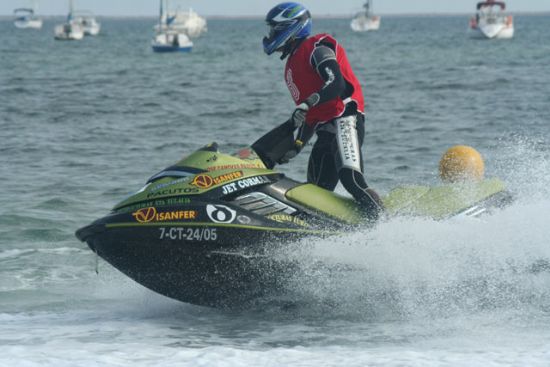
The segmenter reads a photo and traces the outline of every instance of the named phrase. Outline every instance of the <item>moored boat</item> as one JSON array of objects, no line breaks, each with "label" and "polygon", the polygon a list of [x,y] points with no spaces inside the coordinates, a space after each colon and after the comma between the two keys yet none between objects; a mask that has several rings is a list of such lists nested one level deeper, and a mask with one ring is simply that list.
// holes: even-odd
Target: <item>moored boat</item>
[{"label": "moored boat", "polygon": [[73,13],[73,18],[75,22],[79,23],[82,28],[85,35],[95,36],[99,34],[101,28],[101,24],[97,21],[93,13],[89,11],[80,10]]},{"label": "moored boat", "polygon": [[470,19],[469,28],[472,36],[476,38],[499,39],[508,39],[514,37],[514,27],[513,16],[506,13],[506,5],[503,1],[487,0],[478,3],[476,7],[477,11],[476,15]]},{"label": "moored boat", "polygon": [[363,6],[364,10],[363,10],[355,15],[350,24],[351,29],[356,32],[371,31],[378,30],[380,26],[381,18],[380,16],[373,15],[372,10],[372,6],[373,0],[367,0]]},{"label": "moored boat", "polygon": [[193,44],[189,39],[185,33],[180,33],[176,31],[170,30],[164,30],[157,33],[156,34],[153,39],[151,45],[154,52],[164,53],[169,52],[189,52],[192,50]]},{"label": "moored boat", "polygon": [[192,8],[187,11],[183,11],[178,8],[174,10],[170,10],[167,3],[165,8],[166,12],[166,22],[169,27],[175,31],[186,34],[190,38],[195,38],[206,32],[207,32],[207,23],[205,19],[197,14]]},{"label": "moored boat", "polygon": [[32,8],[19,8],[14,10],[14,18],[15,16],[14,23],[15,27],[22,29],[41,29],[43,24],[42,19],[36,15],[36,3],[37,2],[33,1]]},{"label": "moored boat", "polygon": [[162,53],[173,52],[190,52],[193,46],[193,42],[189,38],[187,34],[182,30],[172,26],[173,19],[168,16],[167,9],[167,0],[160,0],[159,22],[155,27],[155,34],[151,43],[152,48],[154,52]]},{"label": "moored boat", "polygon": [[80,23],[76,21],[73,17],[73,13],[74,9],[73,0],[69,0],[69,12],[65,23],[56,26],[54,30],[56,40],[79,40],[83,39],[84,35],[84,31]]}]

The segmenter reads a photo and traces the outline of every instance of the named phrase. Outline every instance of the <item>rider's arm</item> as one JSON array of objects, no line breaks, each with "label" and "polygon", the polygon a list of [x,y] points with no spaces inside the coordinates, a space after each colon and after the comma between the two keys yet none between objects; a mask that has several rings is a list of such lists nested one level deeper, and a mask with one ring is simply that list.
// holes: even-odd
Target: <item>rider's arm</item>
[{"label": "rider's arm", "polygon": [[345,93],[346,84],[337,61],[335,52],[329,47],[324,45],[319,45],[314,50],[311,57],[311,63],[317,72],[321,77],[325,83],[323,87],[317,92],[308,97],[306,101],[309,107],[312,107],[331,100],[341,96]]}]

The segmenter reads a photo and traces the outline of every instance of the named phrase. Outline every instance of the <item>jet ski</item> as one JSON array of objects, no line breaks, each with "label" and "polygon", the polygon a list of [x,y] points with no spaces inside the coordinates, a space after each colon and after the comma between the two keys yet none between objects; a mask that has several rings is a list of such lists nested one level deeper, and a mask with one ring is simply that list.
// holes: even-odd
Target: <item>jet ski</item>
[{"label": "jet ski", "polygon": [[[76,231],[77,238],[88,244],[92,251],[123,273],[140,284],[162,295],[188,303],[214,307],[241,307],[260,297],[275,295],[283,289],[293,271],[293,263],[279,260],[272,254],[283,246],[301,239],[334,236],[364,224],[361,210],[352,199],[310,184],[292,179],[274,169],[275,162],[290,141],[265,149],[265,144],[273,138],[268,134],[257,142],[232,154],[223,153],[216,143],[208,144],[149,178],[141,189],[115,205],[109,214]],[[510,197],[501,180],[494,179],[485,181],[470,189],[467,195],[455,188],[402,187],[393,191],[383,199],[388,215],[421,215],[442,219],[458,216],[475,216],[503,205]]]}]

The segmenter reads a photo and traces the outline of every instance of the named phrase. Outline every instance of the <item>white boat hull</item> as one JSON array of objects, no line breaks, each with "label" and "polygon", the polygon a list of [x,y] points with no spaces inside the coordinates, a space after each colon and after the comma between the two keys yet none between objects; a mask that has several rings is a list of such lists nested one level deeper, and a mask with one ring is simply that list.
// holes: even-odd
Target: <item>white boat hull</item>
[{"label": "white boat hull", "polygon": [[186,32],[189,36],[190,37],[194,38],[198,37],[202,34],[208,31],[206,25],[194,25],[192,24],[185,27],[186,31]]},{"label": "white boat hull", "polygon": [[[167,26],[174,31],[182,33],[185,33],[188,37],[193,38],[199,37],[203,33],[207,32],[207,24],[206,20],[191,9],[188,11],[180,11],[179,9],[175,11],[168,11],[166,16],[171,19],[170,23],[164,26]],[[156,31],[160,31],[159,24],[155,28]]]},{"label": "white boat hull", "polygon": [[483,24],[478,27],[480,32],[488,38],[495,38],[501,31],[504,27],[504,25],[502,24]]},{"label": "white boat hull", "polygon": [[79,24],[73,23],[65,23],[67,24],[62,24],[55,27],[55,40],[81,40],[84,36],[84,32],[82,28]]},{"label": "white boat hull", "polygon": [[18,20],[14,21],[14,24],[16,28],[23,29],[41,29],[43,25],[43,23],[42,19],[34,19],[30,20]]},{"label": "white boat hull", "polygon": [[83,29],[85,35],[95,36],[99,34],[100,32],[101,27],[99,23],[94,24],[96,25],[90,26],[84,26]]},{"label": "white boat hull", "polygon": [[472,37],[486,39],[509,39],[514,37],[514,26],[513,17],[510,15],[496,15],[493,13],[481,13],[471,18],[469,27]]},{"label": "white boat hull", "polygon": [[153,39],[151,45],[154,52],[158,52],[162,53],[169,52],[187,52],[191,51],[193,46],[193,42],[189,40],[186,34],[180,33],[158,33]]},{"label": "white boat hull", "polygon": [[514,37],[514,29],[513,25],[486,25],[488,26],[470,27],[471,37],[481,39],[510,39]]},{"label": "white boat hull", "polygon": [[369,17],[370,18],[362,17],[357,17],[353,19],[350,24],[351,29],[356,32],[373,31],[379,29],[380,25],[381,18],[379,16]]},{"label": "white boat hull", "polygon": [[508,27],[506,27],[499,32],[496,37],[496,38],[501,39],[510,39],[514,37],[514,27],[512,26]]},{"label": "white boat hull", "polygon": [[73,19],[72,23],[77,23],[83,29],[84,35],[95,36],[100,33],[101,25],[95,18],[91,13],[81,14],[77,12]]}]

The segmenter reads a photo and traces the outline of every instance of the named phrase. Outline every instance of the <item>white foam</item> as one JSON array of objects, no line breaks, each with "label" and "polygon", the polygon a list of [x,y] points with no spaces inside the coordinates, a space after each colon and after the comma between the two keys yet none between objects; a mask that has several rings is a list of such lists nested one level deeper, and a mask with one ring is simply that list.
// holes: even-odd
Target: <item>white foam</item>
[{"label": "white foam", "polygon": [[532,267],[541,260],[550,261],[550,246],[546,245],[550,234],[547,218],[550,214],[550,200],[530,204],[516,203],[510,207],[479,220],[466,218],[439,222],[428,219],[414,218],[397,218],[381,223],[373,230],[366,230],[299,245],[300,249],[293,253],[293,259],[301,265],[303,272],[296,277],[294,290],[306,297],[312,297],[317,301],[342,304],[345,309],[351,307],[359,312],[373,311],[369,307],[392,309],[397,307],[400,314],[433,315],[459,309],[472,311],[489,307],[519,307],[524,304],[538,304],[550,306],[550,279],[547,270],[539,273]]}]

